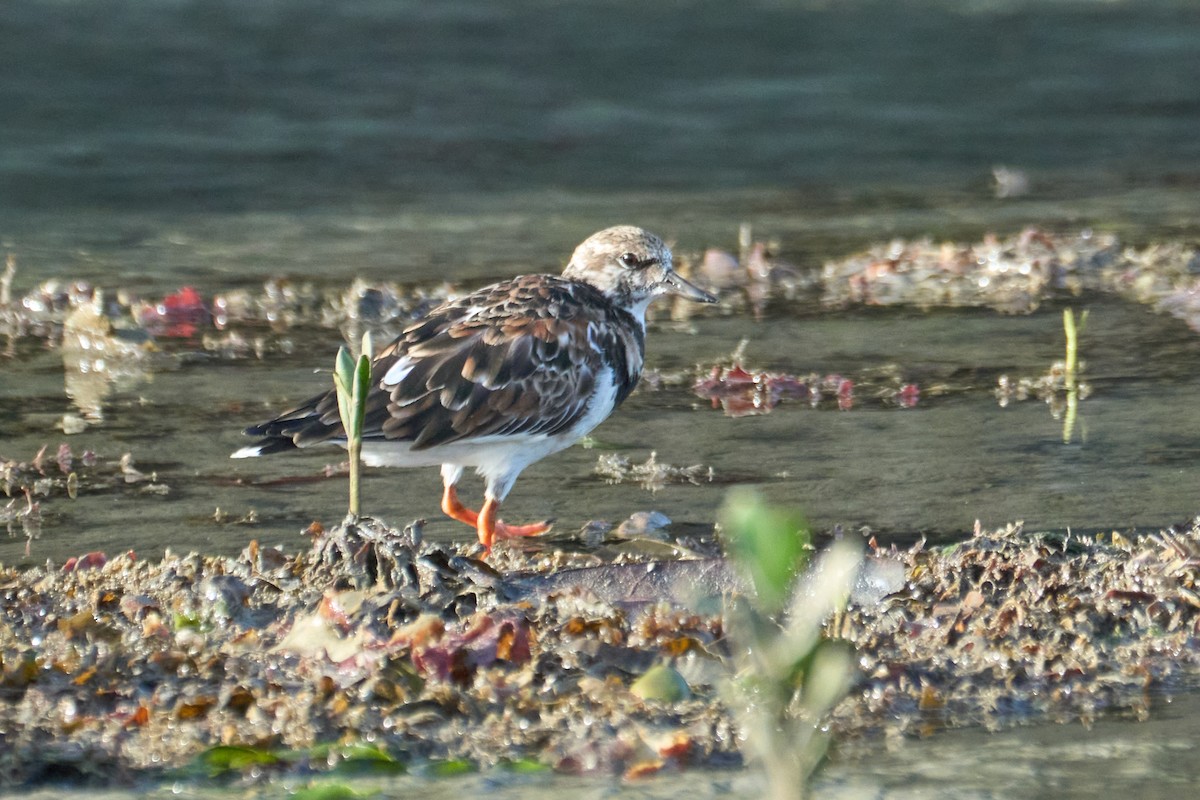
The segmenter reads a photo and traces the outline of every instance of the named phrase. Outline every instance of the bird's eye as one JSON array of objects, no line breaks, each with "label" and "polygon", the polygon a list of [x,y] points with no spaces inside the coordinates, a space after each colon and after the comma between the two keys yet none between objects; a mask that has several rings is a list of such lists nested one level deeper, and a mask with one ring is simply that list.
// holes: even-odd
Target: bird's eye
[{"label": "bird's eye", "polygon": [[619,257],[619,260],[622,265],[628,268],[634,268],[640,265],[640,261],[637,255],[631,252],[626,252]]}]

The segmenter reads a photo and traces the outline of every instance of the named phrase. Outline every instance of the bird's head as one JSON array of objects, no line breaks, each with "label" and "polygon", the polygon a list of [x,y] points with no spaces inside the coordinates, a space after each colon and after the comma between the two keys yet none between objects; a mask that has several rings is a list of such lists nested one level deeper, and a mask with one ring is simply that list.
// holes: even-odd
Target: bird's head
[{"label": "bird's head", "polygon": [[563,274],[565,278],[590,284],[615,303],[641,318],[650,302],[657,297],[672,294],[701,302],[712,303],[717,300],[714,296],[685,280],[674,271],[671,251],[658,236],[635,226],[616,226],[595,233],[577,247]]}]

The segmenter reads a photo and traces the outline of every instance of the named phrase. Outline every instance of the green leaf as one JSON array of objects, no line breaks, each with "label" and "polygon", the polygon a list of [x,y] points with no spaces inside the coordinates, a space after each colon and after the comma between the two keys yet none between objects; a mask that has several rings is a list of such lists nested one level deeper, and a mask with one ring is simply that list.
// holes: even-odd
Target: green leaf
[{"label": "green leaf", "polygon": [[229,745],[219,745],[202,752],[197,758],[197,763],[205,768],[213,778],[231,772],[241,772],[251,767],[273,765],[281,763],[281,758],[273,752],[257,748]]},{"label": "green leaf", "polygon": [[335,370],[333,375],[339,410],[339,415],[349,438],[353,436],[352,421],[353,423],[352,409],[355,364],[345,347],[340,347],[336,357]]},{"label": "green leaf", "polygon": [[343,760],[354,760],[396,763],[396,759],[391,756],[387,751],[377,745],[357,743],[346,745],[340,749],[339,754]]},{"label": "green leaf", "polygon": [[360,354],[358,363],[359,379],[362,390],[362,395],[365,399],[370,384],[371,366],[373,358],[373,344],[371,335],[368,331],[363,334],[360,347]]},{"label": "green leaf", "polygon": [[203,621],[200,616],[192,614],[181,613],[177,612],[172,615],[172,628],[177,631],[187,628],[201,630]]},{"label": "green leaf", "polygon": [[550,766],[536,760],[527,758],[517,759],[501,761],[499,767],[504,770],[519,774],[532,774],[548,772],[552,769]]},{"label": "green leaf", "polygon": [[436,777],[454,777],[472,773],[477,770],[476,766],[471,762],[463,759],[449,759],[451,760],[437,761],[430,763],[426,771],[429,776]]},{"label": "green leaf", "polygon": [[723,529],[728,532],[729,543],[734,557],[751,579],[763,610],[771,614],[781,609],[795,576],[804,568],[809,558],[811,538],[807,522],[800,512],[767,505],[758,493],[752,490],[741,489],[730,492],[721,516]]},{"label": "green leaf", "polygon": [[335,367],[335,374],[340,375],[348,386],[350,382],[349,378],[352,376],[355,367],[354,360],[347,349],[342,345],[337,353]]},{"label": "green leaf", "polygon": [[306,749],[289,751],[289,753],[293,753],[298,757],[306,757],[312,760],[328,760],[330,754],[334,752],[341,746],[336,743],[330,742],[319,742]]},{"label": "green leaf", "polygon": [[367,355],[361,355],[358,361],[355,377],[354,389],[352,399],[354,414],[353,420],[354,424],[355,438],[361,438],[365,417],[366,399],[370,390],[371,374],[371,361]]},{"label": "green leaf", "polygon": [[854,648],[847,642],[827,639],[814,648],[805,668],[803,698],[805,707],[816,716],[823,715],[837,703],[848,691],[854,672]]},{"label": "green leaf", "polygon": [[289,796],[294,800],[358,800],[378,795],[380,790],[359,791],[348,785],[336,783],[317,783],[298,790]]},{"label": "green leaf", "polygon": [[349,744],[336,751],[342,760],[334,766],[333,773],[340,775],[386,774],[391,775],[405,773],[408,767],[379,746],[367,744]]}]

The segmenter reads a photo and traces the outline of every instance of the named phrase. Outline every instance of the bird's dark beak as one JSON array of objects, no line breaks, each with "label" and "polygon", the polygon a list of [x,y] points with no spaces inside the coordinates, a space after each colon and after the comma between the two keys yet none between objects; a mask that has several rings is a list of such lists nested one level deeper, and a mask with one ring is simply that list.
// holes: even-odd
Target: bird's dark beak
[{"label": "bird's dark beak", "polygon": [[707,303],[718,303],[718,298],[684,279],[672,270],[668,269],[664,273],[663,284],[669,287],[670,293],[695,301]]}]

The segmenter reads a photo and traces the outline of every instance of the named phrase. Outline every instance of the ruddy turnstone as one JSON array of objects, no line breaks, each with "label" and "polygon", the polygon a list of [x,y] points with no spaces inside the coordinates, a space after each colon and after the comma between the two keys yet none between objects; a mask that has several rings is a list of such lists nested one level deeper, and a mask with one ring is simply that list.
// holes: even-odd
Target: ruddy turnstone
[{"label": "ruddy turnstone", "polygon": [[[441,508],[449,517],[475,527],[481,544],[488,550],[496,540],[538,534],[549,529],[549,522],[510,526],[497,518],[498,509],[521,472],[529,465],[578,441],[606,419],[636,386],[643,368],[646,307],[657,297],[672,294],[711,304],[716,298],[680,277],[673,269],[671,252],[660,238],[636,226],[617,226],[597,232],[578,246],[562,275],[525,275],[489,286],[441,305],[405,331],[374,358],[372,375],[378,380],[367,398],[362,457],[368,466],[441,466],[444,489]],[[245,433],[263,438],[233,454],[235,458],[258,456],[322,443],[347,444],[332,389]],[[485,479],[485,500],[478,513],[462,505],[455,487],[466,467],[472,467]]]}]

